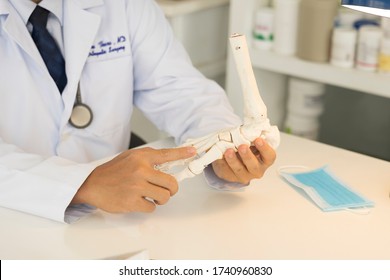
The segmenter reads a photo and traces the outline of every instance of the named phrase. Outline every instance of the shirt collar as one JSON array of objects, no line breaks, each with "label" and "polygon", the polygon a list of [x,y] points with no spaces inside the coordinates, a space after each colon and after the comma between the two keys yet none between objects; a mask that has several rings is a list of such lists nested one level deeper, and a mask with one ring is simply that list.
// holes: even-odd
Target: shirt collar
[{"label": "shirt collar", "polygon": [[[22,18],[22,19],[26,25],[27,24],[29,18],[36,6],[36,5],[33,1],[29,0],[9,0],[18,12]],[[42,7],[48,10],[57,17],[62,27],[63,23],[63,0],[43,0],[38,4]]]}]

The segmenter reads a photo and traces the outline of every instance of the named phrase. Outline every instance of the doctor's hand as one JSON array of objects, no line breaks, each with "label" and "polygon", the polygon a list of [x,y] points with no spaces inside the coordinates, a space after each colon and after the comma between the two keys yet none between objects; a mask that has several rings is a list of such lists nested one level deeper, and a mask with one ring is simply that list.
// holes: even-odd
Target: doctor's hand
[{"label": "doctor's hand", "polygon": [[184,159],[194,156],[197,151],[193,148],[186,148],[164,149],[157,150],[150,148],[139,148],[141,149],[129,150],[122,153],[110,161],[99,166],[93,171],[82,185],[71,202],[71,204],[85,203],[106,211],[113,213],[138,212],[152,212],[156,207],[156,205],[164,205],[178,190],[178,184],[175,177],[154,169],[155,165],[177,160]]},{"label": "doctor's hand", "polygon": [[252,179],[261,178],[265,172],[274,162],[276,158],[276,154],[273,148],[265,141],[261,138],[257,138],[254,142],[254,146],[250,147],[246,145],[239,145],[237,154],[233,149],[228,149],[225,153],[223,159],[213,162],[212,166],[215,173],[219,178],[232,182],[238,182],[246,185],[249,184]]}]

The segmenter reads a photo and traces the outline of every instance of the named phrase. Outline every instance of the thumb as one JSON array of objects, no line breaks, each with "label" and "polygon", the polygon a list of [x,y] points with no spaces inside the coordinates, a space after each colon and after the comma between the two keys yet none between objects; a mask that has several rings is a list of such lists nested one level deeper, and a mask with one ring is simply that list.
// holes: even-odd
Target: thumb
[{"label": "thumb", "polygon": [[190,158],[196,155],[196,149],[193,147],[180,147],[178,148],[162,149],[152,150],[151,153],[152,153],[149,158],[150,158],[151,162],[152,163],[156,165],[161,164],[172,161],[180,160]]}]

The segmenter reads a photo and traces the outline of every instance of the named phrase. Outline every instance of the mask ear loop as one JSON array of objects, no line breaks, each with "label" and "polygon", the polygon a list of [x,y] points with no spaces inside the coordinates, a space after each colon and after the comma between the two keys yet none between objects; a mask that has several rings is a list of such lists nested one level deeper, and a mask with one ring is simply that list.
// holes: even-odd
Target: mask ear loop
[{"label": "mask ear loop", "polygon": [[306,166],[300,165],[283,165],[285,166],[280,166],[277,170],[278,175],[282,176],[281,175],[282,171],[286,169],[299,169],[310,170],[310,168]]},{"label": "mask ear loop", "polygon": [[370,209],[366,207],[362,207],[361,209],[345,208],[345,210],[346,210],[353,213],[353,214],[360,215],[367,215],[371,213],[371,209]]}]

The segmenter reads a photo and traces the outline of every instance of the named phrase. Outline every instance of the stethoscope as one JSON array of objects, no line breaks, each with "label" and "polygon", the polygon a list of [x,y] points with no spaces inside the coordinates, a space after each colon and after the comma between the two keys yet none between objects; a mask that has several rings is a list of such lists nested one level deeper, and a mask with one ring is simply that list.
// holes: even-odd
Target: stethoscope
[{"label": "stethoscope", "polygon": [[72,111],[69,121],[70,124],[74,127],[78,129],[82,129],[88,127],[91,123],[93,119],[93,114],[91,109],[89,106],[82,102],[80,87],[80,82],[78,85],[77,91],[76,98]]}]

